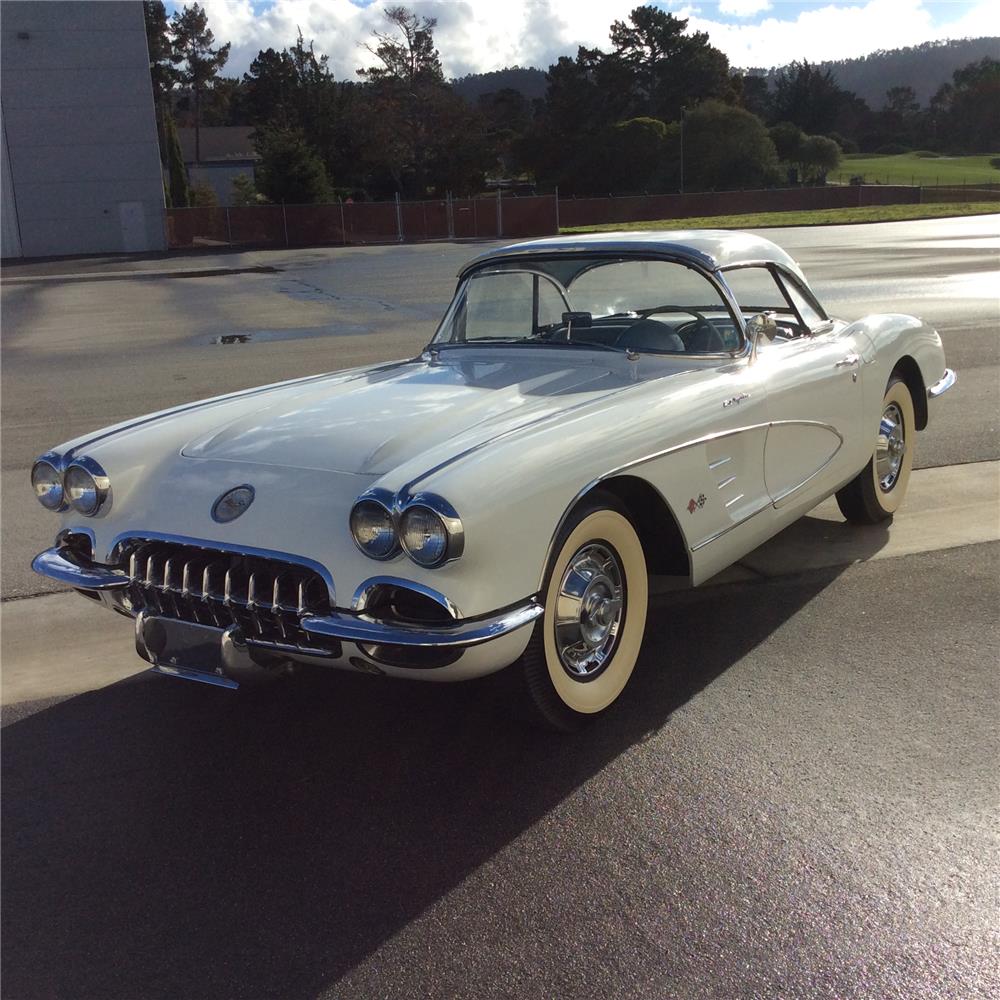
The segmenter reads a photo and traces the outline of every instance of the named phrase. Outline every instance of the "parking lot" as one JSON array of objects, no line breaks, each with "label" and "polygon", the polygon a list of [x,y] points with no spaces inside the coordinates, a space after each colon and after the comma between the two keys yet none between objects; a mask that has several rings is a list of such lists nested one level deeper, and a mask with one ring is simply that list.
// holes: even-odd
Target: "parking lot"
[{"label": "parking lot", "polygon": [[656,596],[637,675],[619,708],[589,731],[561,739],[527,730],[511,715],[512,674],[451,688],[339,674],[234,695],[139,673],[128,626],[29,572],[30,557],[51,543],[52,519],[29,495],[29,464],[47,446],[139,413],[242,387],[416,353],[430,337],[453,288],[456,269],[481,246],[439,244],[17,265],[3,273],[3,848],[4,996],[83,997],[972,997],[997,995],[998,617],[1000,461],[1000,216],[764,233],[798,258],[829,312],[850,318],[881,311],[917,313],[939,328],[959,384],[932,408],[930,429],[918,438],[913,495],[890,529],[856,533],[825,505],[709,588]]}]

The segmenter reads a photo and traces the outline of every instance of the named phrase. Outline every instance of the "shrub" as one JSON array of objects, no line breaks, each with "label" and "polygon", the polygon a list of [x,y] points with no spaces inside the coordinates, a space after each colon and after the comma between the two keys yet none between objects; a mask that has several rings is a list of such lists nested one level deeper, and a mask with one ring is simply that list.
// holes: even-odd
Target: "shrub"
[{"label": "shrub", "polygon": [[190,203],[192,207],[219,207],[219,199],[214,189],[206,182],[202,181],[190,187]]},{"label": "shrub", "polygon": [[875,152],[881,155],[899,155],[911,152],[910,148],[901,144],[895,143],[888,143],[878,148]]},{"label": "shrub", "polygon": [[942,154],[928,150],[916,150],[913,155],[918,158],[940,158]]},{"label": "shrub", "polygon": [[996,169],[1000,170],[1000,157],[991,157],[989,161],[990,166]]}]

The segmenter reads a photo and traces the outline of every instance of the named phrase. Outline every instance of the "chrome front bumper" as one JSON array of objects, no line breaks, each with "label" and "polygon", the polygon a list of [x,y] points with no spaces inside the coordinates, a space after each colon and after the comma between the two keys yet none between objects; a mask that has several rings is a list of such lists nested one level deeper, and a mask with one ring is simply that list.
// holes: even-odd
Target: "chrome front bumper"
[{"label": "chrome front bumper", "polygon": [[[543,607],[532,597],[514,606],[480,617],[454,620],[443,624],[421,624],[386,621],[367,616],[362,612],[335,611],[321,616],[305,616],[301,622],[302,628],[317,640],[317,647],[323,647],[324,640],[343,641],[361,645],[411,647],[429,649],[459,650],[483,644],[507,635],[530,624],[543,614]],[[127,588],[131,581],[123,569],[89,562],[65,546],[58,546],[38,554],[32,562],[32,569],[39,574],[81,590],[103,592]],[[302,655],[324,655],[321,648],[311,653],[300,649]],[[245,641],[253,644],[254,640],[248,637]]]},{"label": "chrome front bumper", "polygon": [[957,375],[952,369],[945,369],[944,376],[927,389],[927,395],[929,399],[936,399],[951,388],[957,382]]}]

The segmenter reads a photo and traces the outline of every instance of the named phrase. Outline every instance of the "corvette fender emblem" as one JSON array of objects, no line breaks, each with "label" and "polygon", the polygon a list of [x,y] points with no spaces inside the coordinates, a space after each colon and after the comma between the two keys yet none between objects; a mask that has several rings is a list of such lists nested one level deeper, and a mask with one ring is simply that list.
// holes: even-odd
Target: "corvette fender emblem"
[{"label": "corvette fender emblem", "polygon": [[254,500],[255,494],[254,488],[247,483],[229,490],[221,495],[214,503],[211,512],[212,519],[219,523],[228,523],[239,517],[247,510]]},{"label": "corvette fender emblem", "polygon": [[692,498],[687,505],[688,512],[693,514],[697,510],[703,508],[707,499],[703,493],[696,498]]}]

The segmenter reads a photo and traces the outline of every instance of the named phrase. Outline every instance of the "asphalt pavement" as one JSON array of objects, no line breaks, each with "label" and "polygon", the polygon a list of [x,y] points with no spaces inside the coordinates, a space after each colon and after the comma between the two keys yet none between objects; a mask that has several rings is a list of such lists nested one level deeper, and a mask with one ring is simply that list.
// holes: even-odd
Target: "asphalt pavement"
[{"label": "asphalt pavement", "polygon": [[[27,569],[33,554],[51,544],[52,518],[34,500],[28,487],[29,466],[39,453],[79,434],[164,407],[283,379],[414,355],[429,341],[454,289],[456,271],[471,257],[495,244],[434,244],[185,255],[153,259],[28,263],[5,267],[0,284],[3,362],[2,431],[2,593],[7,598],[54,589]],[[851,319],[879,310],[917,314],[940,330],[950,366],[959,372],[959,384],[935,405],[932,426],[917,439],[917,467],[1000,459],[1000,215],[871,225],[762,230],[799,260],[829,312]],[[237,335],[247,342],[217,343]]]},{"label": "asphalt pavement", "polygon": [[966,547],[656,598],[637,674],[614,714],[570,738],[535,734],[510,715],[512,673],[452,687],[342,674],[302,677],[288,686],[232,693],[146,675],[75,697],[13,706],[3,733],[3,990],[5,998],[247,998],[596,998],[991,998],[998,994],[996,864],[997,730],[997,544]]},{"label": "asphalt pavement", "polygon": [[[911,498],[888,531],[848,529],[827,503],[707,589],[656,595],[638,671],[621,704],[595,727],[570,738],[536,734],[515,715],[520,679],[512,672],[454,687],[337,673],[300,676],[289,684],[232,693],[130,672],[128,625],[67,593],[4,604],[2,995],[6,998],[214,998],[530,997],[769,998],[980,998],[1000,996],[997,819],[1000,800],[999,548],[998,489],[1000,216],[765,232],[799,259],[829,311],[851,318],[873,311],[914,312],[938,326],[960,383],[933,407],[931,428],[920,436]],[[28,264],[5,268],[2,281],[3,405],[3,596],[28,596],[46,588],[25,569],[31,554],[51,543],[52,519],[29,496],[26,473],[35,454],[74,435],[155,408],[268,381],[415,353],[429,338],[454,285],[454,273],[480,246],[425,245]],[[212,343],[248,333],[246,343]]]}]

